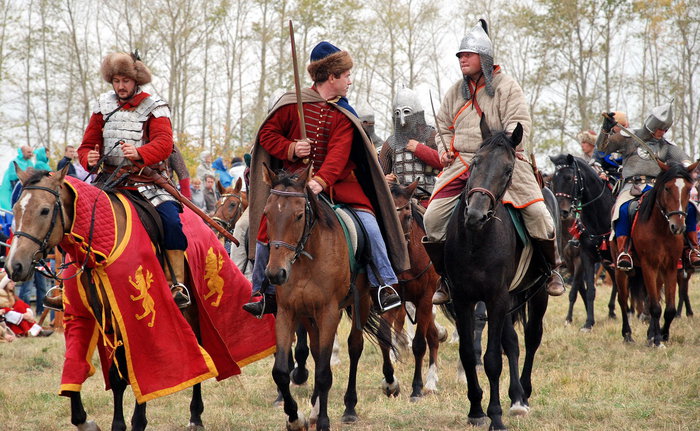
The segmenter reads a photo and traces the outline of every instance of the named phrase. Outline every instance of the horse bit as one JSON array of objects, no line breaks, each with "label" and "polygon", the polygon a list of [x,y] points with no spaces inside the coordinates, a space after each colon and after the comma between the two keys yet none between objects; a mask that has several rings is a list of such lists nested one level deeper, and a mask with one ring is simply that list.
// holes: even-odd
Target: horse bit
[{"label": "horse bit", "polygon": [[315,224],[315,218],[309,200],[307,193],[303,192],[293,192],[281,190],[271,189],[269,193],[283,197],[301,197],[305,199],[305,221],[304,230],[300,239],[296,244],[290,244],[284,241],[276,240],[270,241],[270,245],[275,247],[277,249],[282,246],[295,252],[289,264],[294,264],[300,255],[304,255],[313,261],[313,256],[304,250],[304,248],[310,236],[312,230]]}]

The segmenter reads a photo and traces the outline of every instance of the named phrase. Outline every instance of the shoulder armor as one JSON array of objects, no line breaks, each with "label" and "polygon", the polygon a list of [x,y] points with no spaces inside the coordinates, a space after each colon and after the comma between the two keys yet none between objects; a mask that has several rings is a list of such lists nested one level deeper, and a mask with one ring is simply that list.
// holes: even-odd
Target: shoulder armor
[{"label": "shoulder armor", "polygon": [[97,102],[96,106],[94,109],[94,113],[98,113],[107,114],[117,109],[119,105],[118,104],[116,94],[113,90],[100,95]]},{"label": "shoulder armor", "polygon": [[155,118],[165,117],[170,118],[170,112],[169,108],[167,104],[164,104],[166,105],[156,107],[151,113]]},{"label": "shoulder armor", "polygon": [[676,146],[678,145],[674,142],[669,140],[665,140],[666,143],[670,145]]},{"label": "shoulder armor", "polygon": [[[153,114],[155,118],[156,117],[169,116],[169,110],[168,106],[166,102],[158,98],[149,95],[148,97],[143,100],[136,108],[135,110],[139,115],[144,122],[149,115]],[[165,107],[165,110],[161,109]],[[156,114],[156,110],[158,111]]]}]

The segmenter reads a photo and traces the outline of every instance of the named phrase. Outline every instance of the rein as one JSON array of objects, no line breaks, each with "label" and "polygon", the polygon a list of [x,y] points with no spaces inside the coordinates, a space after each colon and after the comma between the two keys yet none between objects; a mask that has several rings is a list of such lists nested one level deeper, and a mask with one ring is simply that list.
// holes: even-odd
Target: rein
[{"label": "rein", "polygon": [[293,265],[300,255],[304,255],[313,261],[313,256],[304,250],[304,248],[310,236],[316,221],[310,203],[309,198],[306,192],[293,192],[281,190],[271,189],[269,193],[283,197],[301,197],[305,199],[305,221],[304,230],[301,237],[296,244],[292,244],[278,240],[270,241],[270,245],[278,249],[281,246],[293,251],[295,252],[290,262]]}]

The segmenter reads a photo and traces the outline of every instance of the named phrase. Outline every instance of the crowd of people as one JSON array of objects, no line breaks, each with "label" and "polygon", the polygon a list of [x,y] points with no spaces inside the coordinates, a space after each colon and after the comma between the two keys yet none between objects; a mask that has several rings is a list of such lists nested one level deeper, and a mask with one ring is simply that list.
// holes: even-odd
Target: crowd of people
[{"label": "crowd of people", "polygon": [[[533,123],[520,84],[495,63],[493,46],[484,24],[476,24],[462,40],[455,55],[463,76],[448,89],[432,126],[428,124],[418,93],[408,88],[399,89],[393,102],[393,133],[385,140],[377,136],[372,110],[356,112],[347,98],[353,65],[351,54],[326,41],[318,43],[311,51],[307,71],[314,85],[301,91],[305,121],[303,134],[294,91],[272,100],[268,114],[248,155],[227,160],[202,150],[193,177],[173,141],[168,103],[144,90],[151,79],[150,71],[136,54],[111,53],[102,61],[101,74],[112,90],[100,95],[80,147],[68,145],[56,169],[67,167],[67,174],[98,186],[133,190],[157,209],[165,227],[164,248],[173,271],[165,271],[176,303],[183,308],[190,300],[184,285],[183,254],[188,244],[180,220],[182,205],[168,190],[135,174],[147,166],[157,175],[178,179],[179,191],[206,214],[212,215],[223,190],[241,179],[251,205],[246,217],[254,294],[265,301],[254,299],[243,308],[256,316],[275,311],[275,290],[263,273],[270,253],[266,218],[262,210],[270,188],[263,184],[263,163],[296,171],[313,165],[309,190],[356,209],[372,243],[372,271],[368,271],[378,309],[382,312],[399,306],[401,299],[392,286],[397,283],[397,274],[407,269],[406,246],[395,240],[403,238],[385,185],[376,184],[377,179],[404,184],[418,181],[417,199],[424,213],[426,236],[422,242],[438,273],[445,276],[444,251],[447,223],[468,178],[470,164],[482,141],[481,121],[491,129],[512,133],[519,123],[526,143]],[[671,102],[653,109],[641,127],[632,130],[625,112],[608,112],[599,132],[584,130],[578,135],[582,158],[593,166],[603,180],[620,184],[612,229],[620,251],[616,264],[621,269],[632,268],[626,211],[636,189],[648,190],[661,169],[630,135],[642,140],[665,162],[691,163],[684,151],[664,137],[674,122]],[[556,270],[561,263],[555,235],[555,223],[545,205],[534,166],[524,157],[516,158],[512,182],[503,200],[520,210],[528,233],[547,262],[550,275],[545,288],[554,297],[564,292],[563,282]],[[0,193],[0,207],[6,209],[5,231],[11,223],[11,207],[21,188],[12,162],[3,178]],[[21,146],[14,161],[18,168],[50,169],[46,149]],[[694,205],[689,205],[687,221],[688,247],[692,264],[700,267]],[[6,324],[21,313],[26,324],[34,321],[21,308],[30,302],[28,283],[17,284],[19,311],[4,311]],[[442,305],[450,300],[449,281],[444,276],[432,301]],[[41,313],[41,298],[46,290],[44,277],[37,273],[33,281],[36,291],[36,313]],[[13,333],[47,334],[32,327],[17,331]],[[114,176],[127,179],[115,185]]]}]

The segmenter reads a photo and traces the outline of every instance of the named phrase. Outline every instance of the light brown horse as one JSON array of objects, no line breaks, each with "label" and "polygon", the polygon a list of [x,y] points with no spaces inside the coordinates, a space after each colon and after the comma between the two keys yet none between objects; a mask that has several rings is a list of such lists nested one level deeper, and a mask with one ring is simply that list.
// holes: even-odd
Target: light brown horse
[{"label": "light brown horse", "polygon": [[[437,357],[439,345],[439,334],[434,320],[432,299],[439,278],[421,242],[421,238],[426,234],[422,223],[422,215],[411,199],[419,182],[416,181],[406,187],[393,183],[390,188],[408,247],[411,269],[400,274],[397,290],[403,301],[411,301],[415,306],[415,319],[416,329],[412,344],[415,366],[412,384],[411,401],[418,401],[423,395],[423,389],[429,392],[437,392]],[[389,348],[382,348],[384,380],[382,384],[386,396],[398,396],[400,389],[398,380],[395,376]],[[390,324],[399,323],[398,331],[402,330],[405,313],[401,308],[387,313],[382,317]],[[429,350],[429,369],[424,387],[422,375],[422,365],[427,346]]]},{"label": "light brown horse", "polygon": [[[242,179],[238,178],[235,185],[223,189],[217,181],[217,185],[220,189],[220,197],[216,204],[215,210],[211,218],[218,223],[232,235],[236,224],[248,205],[247,192],[242,192]],[[224,243],[224,236],[217,232],[217,236],[222,244]]]},{"label": "light brown horse", "polygon": [[349,252],[343,229],[331,208],[320,200],[307,186],[310,168],[297,175],[282,171],[277,175],[265,165],[264,179],[271,189],[264,211],[267,221],[267,230],[270,243],[270,258],[265,272],[271,284],[277,287],[276,345],[277,349],[272,375],[284,402],[288,430],[307,430],[309,425],[290,392],[290,375],[289,356],[295,330],[300,322],[308,330],[311,352],[316,365],[314,388],[311,400],[313,406],[311,421],[319,431],[330,429],[327,407],[329,391],[332,384],[331,358],[334,340],[342,309],[350,305],[353,324],[348,340],[350,363],[348,386],[344,397],[345,410],[341,419],[343,423],[352,423],[358,419],[355,407],[357,403],[356,383],[357,365],[363,349],[363,330],[376,338],[380,344],[390,344],[392,340],[382,339],[379,333],[378,316],[371,310],[368,281],[365,274],[360,274],[353,282],[358,296],[353,296],[350,286],[353,281],[349,265]]},{"label": "light brown horse", "polygon": [[[698,166],[697,162],[686,168],[676,164],[669,166],[661,162],[657,162],[663,171],[656,179],[654,187],[644,196],[632,227],[631,238],[634,245],[634,262],[642,272],[647,295],[650,318],[647,339],[649,344],[658,347],[669,338],[670,325],[676,315],[676,290],[677,264],[683,249],[683,237],[686,227],[685,219],[692,179],[690,173]],[[626,342],[634,342],[628,320],[628,274],[616,269],[616,278],[619,290],[618,296],[622,317],[622,336]],[[659,299],[663,291],[665,298],[664,325],[660,325],[661,308]],[[616,247],[612,250],[617,257]]]}]

